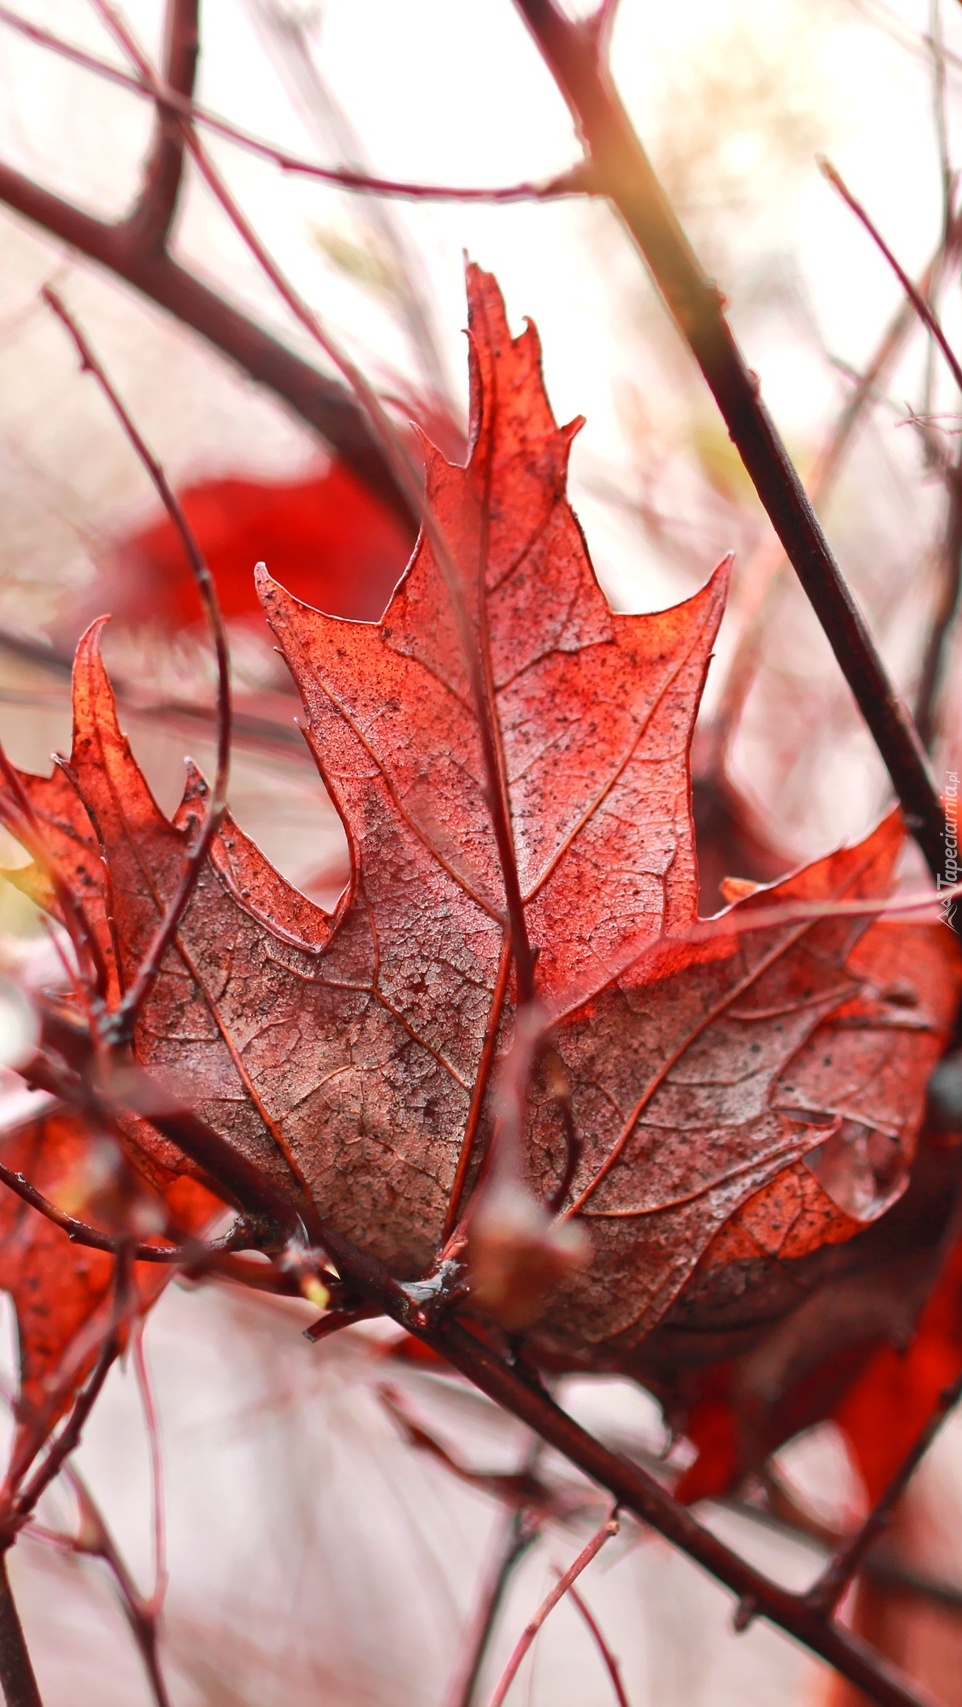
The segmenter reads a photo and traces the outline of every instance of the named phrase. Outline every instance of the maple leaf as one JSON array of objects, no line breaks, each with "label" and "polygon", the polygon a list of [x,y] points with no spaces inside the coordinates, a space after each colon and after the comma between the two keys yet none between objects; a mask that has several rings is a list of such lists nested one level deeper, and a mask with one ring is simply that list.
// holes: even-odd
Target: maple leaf
[{"label": "maple leaf", "polygon": [[[18,1434],[38,1448],[68,1408],[94,1366],[112,1323],[116,1260],[111,1253],[73,1243],[64,1229],[5,1187],[0,1192],[0,1289],[11,1294],[17,1321],[20,1357]],[[185,1234],[200,1233],[223,1208],[197,1181],[163,1177],[155,1164],[154,1175],[162,1189],[162,1204],[139,1188],[137,1203],[130,1202],[130,1182],[119,1178],[113,1146],[74,1114],[50,1111],[2,1138],[0,1153],[5,1168],[26,1178],[32,1186],[61,1209],[97,1223],[114,1238],[132,1234],[158,1243],[158,1209]],[[125,1340],[130,1321],[148,1312],[175,1271],[157,1263],[137,1262],[132,1265],[132,1294],[121,1324],[120,1340]]]},{"label": "maple leaf", "polygon": [[[330,915],[285,883],[236,824],[225,822],[135,1029],[136,1060],[175,1086],[239,1154],[404,1279],[424,1274],[460,1220],[491,1135],[492,1090],[511,1037],[519,983],[532,980],[566,1091],[561,1097],[534,1071],[524,1116],[523,1160],[531,1190],[550,1203],[572,1171],[563,1211],[591,1228],[591,1268],[561,1284],[533,1338],[547,1360],[626,1368],[693,1279],[708,1280],[707,1318],[741,1281],[743,1245],[792,1258],[851,1237],[899,1196],[912,1158],[927,1072],[944,1044],[958,985],[955,940],[943,929],[920,965],[917,934],[875,936],[867,912],[820,916],[834,899],[870,902],[886,893],[903,832],[893,816],[867,839],[735,904],[708,933],[699,932],[689,757],[693,724],[726,593],[727,564],[691,600],[658,615],[615,614],[599,588],[564,488],[573,426],[557,427],[544,392],[534,328],[512,340],[495,281],[472,267],[469,278],[472,419],[469,461],[459,468],[426,446],[429,525],[380,623],[346,622],[303,605],[261,571],[260,596],[306,707],[306,736],[349,835],[351,883]],[[24,777],[56,868],[86,898],[117,999],[133,978],[183,870],[205,795],[194,771],[174,822],[159,813],[120,730],[94,627],[78,647],[72,760],[49,780]]]}]

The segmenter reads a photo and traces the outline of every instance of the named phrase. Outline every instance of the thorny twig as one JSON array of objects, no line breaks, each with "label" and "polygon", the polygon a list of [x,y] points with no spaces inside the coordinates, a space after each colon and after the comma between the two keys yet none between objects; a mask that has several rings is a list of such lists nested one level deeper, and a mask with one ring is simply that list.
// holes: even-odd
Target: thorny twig
[{"label": "thorny twig", "polygon": [[426,1343],[493,1400],[610,1493],[616,1504],[647,1523],[738,1596],[741,1606],[773,1622],[869,1694],[879,1707],[930,1707],[930,1699],[864,1643],[808,1604],[806,1597],[782,1588],[727,1546],[642,1468],[608,1449],[555,1403],[534,1375],[501,1356],[466,1326],[413,1302],[408,1291],[374,1260],[335,1229],[323,1226],[321,1237],[342,1278],[390,1317]]}]

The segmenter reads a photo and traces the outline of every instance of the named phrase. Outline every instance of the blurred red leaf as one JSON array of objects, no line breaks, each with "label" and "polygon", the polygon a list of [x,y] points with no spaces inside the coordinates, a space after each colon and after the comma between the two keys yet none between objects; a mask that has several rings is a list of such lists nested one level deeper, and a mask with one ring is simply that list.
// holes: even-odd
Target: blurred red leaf
[{"label": "blurred red leaf", "polygon": [[[410,556],[413,538],[405,523],[342,462],[336,461],[293,482],[234,477],[203,480],[181,491],[180,504],[214,577],[225,617],[263,619],[253,580],[254,564],[265,560],[272,573],[301,597],[341,617],[378,620]],[[114,548],[95,597],[123,621],[175,630],[201,622],[202,612],[181,539],[166,516],[121,539]]]},{"label": "blurred red leaf", "polygon": [[[20,1430],[44,1439],[69,1407],[96,1362],[110,1323],[115,1270],[115,1256],[72,1241],[64,1230],[6,1188],[0,1188],[0,1288],[11,1295],[17,1318],[20,1361]],[[43,1117],[0,1141],[0,1159],[63,1210],[113,1236],[130,1236],[161,1243],[150,1188],[119,1177],[109,1141],[89,1129],[77,1116],[61,1113]],[[184,1235],[199,1234],[224,1207],[198,1182],[166,1175],[155,1168],[155,1180],[163,1192],[163,1211]],[[135,1262],[130,1318],[147,1312],[176,1271],[166,1265]]]}]

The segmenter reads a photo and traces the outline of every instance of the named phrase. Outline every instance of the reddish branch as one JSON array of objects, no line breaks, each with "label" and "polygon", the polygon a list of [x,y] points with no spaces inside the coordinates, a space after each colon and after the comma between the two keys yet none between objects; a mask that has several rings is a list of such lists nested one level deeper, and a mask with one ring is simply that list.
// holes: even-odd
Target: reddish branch
[{"label": "reddish branch", "polygon": [[962,368],[949,343],[938,319],[925,297],[917,288],[871,219],[867,211],[850,190],[834,166],[827,159],[820,159],[819,168],[823,175],[841,197],[868,233],[897,278],[916,313],[928,328],[940,348],[957,386],[962,390]]},{"label": "reddish branch", "polygon": [[762,1616],[799,1641],[862,1690],[881,1707],[931,1707],[929,1699],[857,1637],[839,1627],[803,1595],[795,1594],[770,1579],[722,1542],[645,1471],[604,1446],[553,1401],[534,1372],[504,1358],[461,1322],[445,1318],[443,1298],[430,1307],[417,1300],[373,1259],[334,1229],[324,1226],[320,1235],[342,1278],[373,1304],[431,1347],[510,1414],[530,1427],[543,1442],[553,1447],[594,1482],[607,1489],[618,1506],[630,1511],[736,1594],[745,1619]]},{"label": "reddish branch", "polygon": [[618,1533],[619,1525],[616,1517],[611,1517],[599,1528],[546,1597],[520,1636],[491,1698],[490,1707],[502,1707],[513,1680],[526,1654],[548,1615],[563,1598],[608,1540]]},{"label": "reddish branch", "polygon": [[[158,107],[153,145],[144,168],[140,194],[126,222],[133,240],[154,253],[163,249],[170,234],[178,203],[183,175],[184,151],[180,127],[170,111]],[[199,56],[199,0],[170,0],[165,24],[164,61],[165,81],[179,97],[189,102],[192,98]]]},{"label": "reddish branch", "polygon": [[33,179],[0,161],[0,200],[48,233],[126,281],[177,320],[197,332],[257,382],[269,387],[324,439],[373,491],[382,497],[414,525],[417,518],[407,498],[399,490],[386,460],[371,434],[362,410],[344,386],[324,375],[178,263],[166,251],[154,252],[141,246],[125,221],[108,222],[95,218],[37,184]]},{"label": "reddish branch", "polygon": [[[160,114],[157,133],[147,161],[142,187],[130,215],[114,223],[97,219],[36,183],[33,179],[0,161],[0,201],[47,232],[132,285],[177,320],[194,329],[256,381],[269,387],[322,436],[371,489],[416,526],[419,508],[401,488],[371,431],[363,409],[342,385],[317,370],[172,258],[167,242],[182,182],[183,125],[169,110]],[[163,87],[177,100],[189,100],[195,52],[196,7],[187,0],[169,0],[165,67],[171,75]],[[15,16],[5,10],[4,21],[16,23]]]},{"label": "reddish branch", "polygon": [[[602,41],[610,5],[588,24],[572,23],[547,0],[516,0],[585,135],[592,179],[619,209],[697,358],[780,538],[820,618],[882,754],[911,825],[934,871],[941,871],[943,819],[917,738],[887,677],[725,319],[720,295],[700,271],[602,65]],[[741,1624],[761,1615],[800,1641],[883,1707],[922,1707],[924,1697],[830,1616],[835,1596],[798,1596],[770,1580],[725,1545],[645,1471],[604,1447],[560,1408],[522,1363],[502,1356],[446,1308],[444,1298],[425,1304],[423,1290],[408,1289],[318,1217],[311,1204],[287,1195],[237,1154],[228,1141],[185,1110],[138,1108],[200,1166],[230,1199],[307,1236],[328,1251],[347,1290],[407,1328],[612,1496],[615,1502],[666,1537],[738,1597]],[[185,147],[303,324],[325,342],[314,316],[295,297],[221,186],[170,90],[174,83],[189,91],[193,70],[195,6],[177,3],[170,8],[165,80],[139,64],[143,84],[158,103],[158,126],[141,196],[130,218],[115,225],[92,219],[6,167],[0,167],[0,198],[141,289],[283,395],[336,446],[346,460],[409,515],[418,508],[410,480],[380,440],[381,405],[360,379],[358,403],[234,310],[171,259],[164,247],[176,209]],[[118,1344],[124,1311],[124,1276],[132,1257],[129,1244],[118,1265],[117,1306],[96,1367],[58,1439],[5,1514],[10,1527],[20,1526],[75,1444]],[[32,1707],[38,1698],[0,1553],[0,1677],[12,1707]],[[523,923],[513,942],[522,1001],[531,970]],[[858,1563],[859,1540],[835,1562],[835,1574]],[[592,1557],[613,1529],[609,1522],[585,1551]],[[574,1578],[578,1560],[555,1590],[555,1601]],[[490,732],[492,722],[479,702],[479,727]],[[500,782],[497,753],[489,765],[491,783]],[[499,790],[494,786],[491,803],[497,829]],[[505,853],[506,885],[514,849]]]},{"label": "reddish branch", "polygon": [[[134,1021],[150,991],[196,887],[208,853],[227,808],[232,720],[229,649],[215,584],[195,536],[158,460],[151,452],[82,331],[59,296],[49,286],[42,292],[45,301],[65,326],[77,350],[83,370],[94,375],[128,439],[147,472],[181,542],[201,600],[210,631],[216,663],[217,685],[217,738],[215,779],[201,827],[187,858],[182,877],[160,921],[139,969],[115,1012],[107,1016],[112,1042],[127,1041]],[[170,138],[162,135],[157,153],[159,160],[154,180],[145,192],[142,208],[150,229],[162,227],[158,240],[162,241],[173,210],[181,169],[180,148],[174,148]],[[191,13],[190,0],[179,12]]]},{"label": "reddish branch", "polygon": [[809,1599],[813,1607],[824,1612],[834,1612],[867,1554],[889,1522],[896,1506],[946,1418],[962,1397],[962,1375],[941,1393],[932,1413],[891,1481],[861,1526],[838,1552],[809,1592]]},{"label": "reddish branch", "polygon": [[758,377],[746,364],[726,318],[724,297],[702,271],[613,84],[605,59],[605,37],[611,9],[604,5],[593,18],[575,22],[560,12],[551,0],[515,0],[518,7],[576,121],[599,188],[614,205],[640,251],[678,327],[699,364],[762,503],[814,609],[887,768],[908,823],[935,877],[944,871],[944,815],[916,730],[882,663],[869,630],[847,586],[784,445],[761,398]]},{"label": "reddish branch", "polygon": [[630,1707],[621,1677],[619,1664],[607,1641],[597,1620],[575,1585],[571,1584],[568,1590],[569,1597],[585,1623],[594,1641],[612,1684],[613,1691],[619,1707]]},{"label": "reddish branch", "polygon": [[[773,598],[787,560],[777,545],[753,572],[749,607],[721,691],[714,721],[713,764],[718,775],[723,771],[726,753],[740,719],[762,651],[767,624],[773,613]],[[806,486],[813,505],[821,505],[828,497],[867,405],[876,398],[878,388],[900,355],[917,317],[911,299],[898,307],[852,390],[815,462]],[[942,638],[949,619],[940,616],[950,596],[944,594],[933,622],[933,637],[926,656],[915,701],[915,720],[923,745],[930,747],[931,721],[926,709],[934,703],[935,687],[926,685],[937,675],[943,649]],[[923,300],[957,262],[962,244],[962,216],[957,216],[913,288]]]},{"label": "reddish branch", "polygon": [[0,22],[39,45],[117,85],[152,100],[163,114],[187,119],[274,163],[289,174],[312,177],[342,190],[390,198],[493,204],[508,204],[530,200],[548,200],[592,191],[592,184],[583,162],[544,181],[524,181],[507,186],[478,187],[408,181],[374,175],[347,167],[327,167],[284,150],[227,121],[190,99],[186,91],[178,92],[178,85],[169,70],[165,74],[166,89],[157,93],[149,82],[83,50],[0,4]]}]

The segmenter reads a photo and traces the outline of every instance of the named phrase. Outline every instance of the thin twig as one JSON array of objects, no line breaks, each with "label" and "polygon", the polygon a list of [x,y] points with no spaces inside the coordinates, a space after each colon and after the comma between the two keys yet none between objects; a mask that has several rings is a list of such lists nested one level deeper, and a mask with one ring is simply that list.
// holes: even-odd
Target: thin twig
[{"label": "thin twig", "polygon": [[[489,1569],[468,1631],[462,1643],[458,1667],[446,1699],[448,1707],[474,1707],[481,1672],[499,1614],[513,1573],[536,1539],[540,1528],[539,1520],[528,1506],[515,1505],[508,1516],[495,1550],[493,1564]],[[540,1442],[536,1442],[534,1448],[527,1452],[520,1468],[522,1474],[534,1474]]]},{"label": "thin twig", "polygon": [[573,1584],[602,1548],[619,1530],[618,1520],[613,1515],[596,1532],[545,1598],[519,1638],[491,1698],[490,1707],[502,1707],[515,1676],[533,1641],[553,1608],[562,1600]]},{"label": "thin twig", "polygon": [[962,365],[955,355],[931,306],[899,262],[863,206],[853,194],[832,164],[826,159],[820,158],[818,163],[821,173],[842,198],[872,239],[894,273],[918,316],[928,328],[943,354],[958,388],[962,391]]},{"label": "thin twig", "polygon": [[375,175],[348,167],[326,167],[277,147],[198,105],[165,73],[164,86],[158,90],[150,80],[134,75],[78,47],[0,4],[0,22],[32,41],[91,72],[154,102],[161,112],[199,125],[276,165],[287,174],[312,177],[341,190],[391,198],[489,204],[509,204],[593,193],[590,177],[582,162],[548,179],[523,181],[512,185],[480,187],[406,181]]},{"label": "thin twig", "polygon": [[[716,774],[721,774],[753,680],[768,623],[781,582],[781,572],[788,562],[778,540],[751,569],[749,604],[722,689],[713,722],[712,761]],[[806,486],[813,506],[820,507],[828,499],[867,405],[876,399],[877,388],[895,362],[918,319],[910,302],[903,300],[886,327],[868,363],[858,375],[853,388],[815,462]],[[927,297],[937,277],[946,275],[949,265],[957,262],[962,241],[962,214],[954,218],[946,245],[939,244],[915,286],[920,295]]]},{"label": "thin twig", "polygon": [[835,1556],[809,1592],[808,1599],[813,1608],[824,1613],[835,1610],[866,1555],[890,1520],[893,1510],[948,1415],[962,1396],[962,1375],[940,1394],[929,1418],[884,1491],[860,1527]]},{"label": "thin twig", "polygon": [[573,1464],[589,1479],[607,1489],[616,1505],[634,1513],[753,1608],[754,1614],[770,1620],[867,1693],[881,1707],[934,1707],[929,1697],[856,1636],[833,1623],[800,1596],[768,1578],[706,1528],[652,1476],[599,1441],[558,1406],[533,1374],[506,1360],[462,1324],[416,1301],[377,1261],[334,1228],[323,1224],[319,1235],[344,1281],[446,1360],[490,1398]]},{"label": "thin twig", "polygon": [[579,1612],[594,1640],[602,1660],[611,1680],[618,1707],[630,1707],[621,1676],[619,1664],[605,1637],[600,1625],[575,1585],[571,1584],[568,1591],[569,1597]]},{"label": "thin twig", "polygon": [[144,1346],[143,1325],[141,1321],[133,1336],[133,1359],[148,1441],[151,1479],[152,1525],[154,1537],[154,1586],[148,1601],[156,1615],[159,1611],[165,1599],[169,1576],[166,1553],[165,1503],[163,1461],[159,1432],[159,1421]]},{"label": "thin twig", "polygon": [[72,1243],[116,1256],[122,1247],[130,1249],[135,1261],[192,1267],[209,1258],[236,1248],[236,1233],[228,1233],[223,1239],[210,1242],[189,1239],[177,1244],[155,1245],[105,1233],[61,1209],[29,1182],[24,1174],[0,1162],[0,1182],[31,1208],[65,1232]]},{"label": "thin twig", "polygon": [[133,241],[123,223],[97,219],[0,161],[0,202],[133,286],[177,320],[197,332],[255,381],[268,387],[324,439],[371,490],[414,528],[420,509],[398,485],[389,464],[369,428],[365,414],[345,388],[299,356],[164,252],[154,252]]},{"label": "thin twig", "polygon": [[131,1300],[131,1261],[129,1255],[122,1253],[116,1260],[111,1316],[95,1365],[66,1422],[54,1441],[49,1443],[44,1457],[24,1486],[18,1488],[36,1452],[36,1447],[16,1453],[8,1474],[3,1503],[4,1509],[0,1529],[16,1532],[27,1522],[43,1493],[56,1478],[80,1442],[83,1431],[113,1363],[121,1348],[123,1327],[130,1310],[136,1307]]},{"label": "thin twig", "polygon": [[916,730],[884,667],[866,623],[847,586],[784,445],[761,398],[758,376],[749,369],[727,322],[722,294],[703,272],[670,205],[601,58],[593,25],[568,18],[549,0],[516,0],[517,6],[571,110],[585,142],[601,190],[615,206],[645,260],[678,327],[692,351],[715,398],[737,450],[821,624],[885,764],[911,833],[916,837],[934,877],[944,870],[944,814]]},{"label": "thin twig", "polygon": [[81,329],[57,293],[47,285],[42,296],[66,328],[77,349],[83,370],[93,374],[154,486],[183,545],[208,622],[216,663],[217,685],[217,740],[215,780],[197,838],[190,850],[179,883],[164,912],[134,978],[115,1011],[107,1017],[112,1041],[127,1042],[134,1022],[150,992],[185,913],[226,810],[229,775],[232,717],[229,648],[215,583],[181,505],[169,483],[162,466],[150,450]]},{"label": "thin twig", "polygon": [[99,1509],[73,1466],[65,1467],[81,1506],[84,1539],[83,1543],[64,1538],[73,1551],[101,1559],[112,1574],[124,1614],[141,1658],[156,1707],[170,1707],[169,1696],[160,1663],[158,1622],[155,1609],[141,1594]]}]

